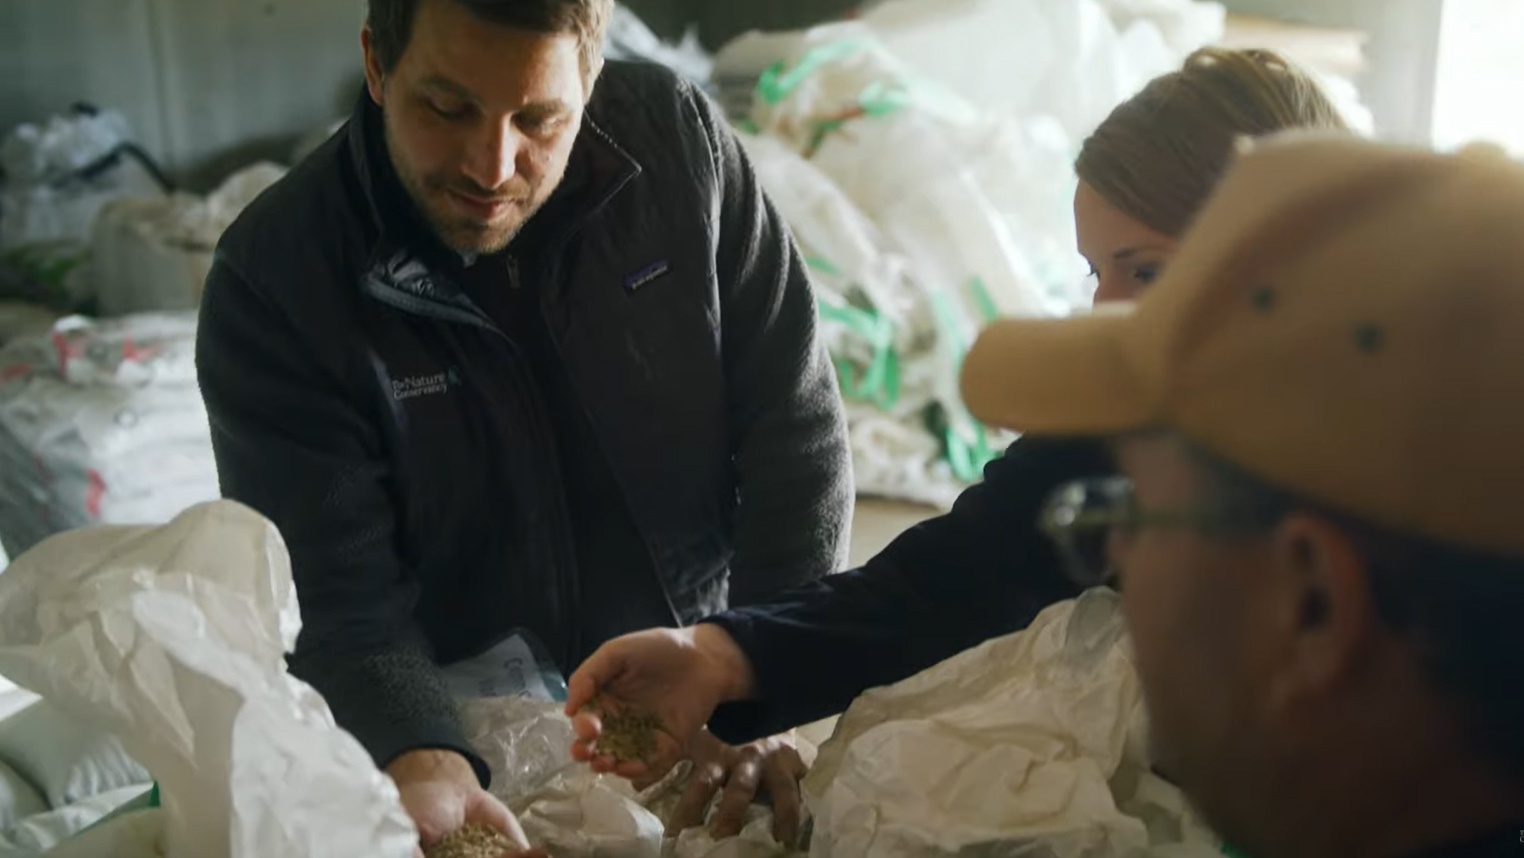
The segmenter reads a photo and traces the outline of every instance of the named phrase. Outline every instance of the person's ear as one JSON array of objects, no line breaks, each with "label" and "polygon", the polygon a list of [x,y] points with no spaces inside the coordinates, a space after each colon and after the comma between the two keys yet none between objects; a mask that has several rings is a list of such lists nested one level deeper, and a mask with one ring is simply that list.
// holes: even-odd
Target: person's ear
[{"label": "person's ear", "polygon": [[1293,705],[1298,699],[1329,694],[1351,678],[1369,656],[1380,629],[1371,590],[1369,564],[1347,531],[1326,518],[1304,513],[1291,513],[1278,525],[1273,535],[1272,553],[1279,607],[1278,624],[1287,636],[1288,667],[1276,688],[1279,703]]},{"label": "person's ear", "polygon": [[364,25],[361,32],[361,41],[365,75],[368,92],[374,103],[379,106],[383,104],[384,89],[386,76],[374,46],[373,36],[369,25]]}]

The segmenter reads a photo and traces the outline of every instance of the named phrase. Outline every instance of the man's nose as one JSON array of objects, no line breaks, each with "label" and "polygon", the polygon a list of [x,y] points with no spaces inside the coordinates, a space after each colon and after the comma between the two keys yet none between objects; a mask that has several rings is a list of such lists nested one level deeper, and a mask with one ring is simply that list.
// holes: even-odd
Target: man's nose
[{"label": "man's nose", "polygon": [[464,166],[465,176],[484,190],[497,190],[514,178],[521,140],[513,125],[511,117],[488,123],[485,132],[472,145]]}]

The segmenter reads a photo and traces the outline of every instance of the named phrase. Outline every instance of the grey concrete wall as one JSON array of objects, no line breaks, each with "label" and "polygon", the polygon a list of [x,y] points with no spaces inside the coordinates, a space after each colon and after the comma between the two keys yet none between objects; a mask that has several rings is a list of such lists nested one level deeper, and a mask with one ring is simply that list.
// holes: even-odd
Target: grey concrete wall
[{"label": "grey concrete wall", "polygon": [[[141,143],[194,186],[202,186],[253,157],[285,155],[295,138],[346,112],[359,88],[358,34],[366,0],[0,0],[0,130],[61,111],[77,99],[120,108],[127,114]],[[1227,0],[1233,9],[1371,29],[1373,69],[1364,84],[1383,131],[1405,139],[1427,139],[1442,0]],[[660,33],[675,36],[689,20],[698,23],[705,41],[716,45],[750,27],[789,28],[838,15],[858,0],[630,0],[630,5]]]},{"label": "grey concrete wall", "polygon": [[257,156],[285,156],[293,139],[345,111],[359,90],[358,37],[365,0],[5,0],[0,5],[0,128],[45,118],[80,100],[120,109],[128,116],[138,140],[170,169],[200,185]]}]

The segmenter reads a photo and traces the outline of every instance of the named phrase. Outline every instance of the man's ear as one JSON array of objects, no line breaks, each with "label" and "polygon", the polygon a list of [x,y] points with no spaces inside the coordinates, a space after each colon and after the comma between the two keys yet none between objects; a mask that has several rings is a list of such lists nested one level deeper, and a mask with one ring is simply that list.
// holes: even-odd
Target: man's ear
[{"label": "man's ear", "polygon": [[1275,529],[1273,550],[1277,577],[1276,591],[1282,608],[1279,613],[1283,631],[1290,635],[1289,663],[1284,688],[1278,689],[1285,703],[1302,696],[1327,694],[1362,668],[1381,632],[1370,585],[1371,567],[1355,541],[1345,529],[1324,517],[1301,512],[1289,514]]},{"label": "man's ear", "polygon": [[373,45],[372,34],[369,25],[364,25],[361,32],[361,42],[367,88],[371,98],[379,106],[383,104],[384,89],[386,76]]}]

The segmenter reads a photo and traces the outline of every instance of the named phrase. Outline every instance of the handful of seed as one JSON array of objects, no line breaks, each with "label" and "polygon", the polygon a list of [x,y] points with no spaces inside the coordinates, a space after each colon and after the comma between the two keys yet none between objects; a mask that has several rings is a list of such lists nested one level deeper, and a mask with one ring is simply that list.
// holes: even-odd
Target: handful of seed
[{"label": "handful of seed", "polygon": [[653,713],[646,710],[628,706],[612,709],[599,706],[595,703],[589,708],[600,716],[602,730],[597,741],[597,750],[618,760],[648,763],[652,761],[657,751],[657,733],[664,728],[660,718]]},{"label": "handful of seed", "polygon": [[500,858],[518,852],[518,847],[506,836],[494,828],[478,824],[467,824],[453,833],[441,839],[425,852],[425,858]]}]

